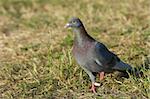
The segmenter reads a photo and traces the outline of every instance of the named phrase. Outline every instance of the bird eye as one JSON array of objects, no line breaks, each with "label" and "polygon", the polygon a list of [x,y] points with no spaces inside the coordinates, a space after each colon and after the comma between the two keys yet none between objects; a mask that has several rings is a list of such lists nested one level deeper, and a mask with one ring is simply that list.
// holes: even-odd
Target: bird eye
[{"label": "bird eye", "polygon": [[76,24],[76,21],[72,21],[73,24]]}]

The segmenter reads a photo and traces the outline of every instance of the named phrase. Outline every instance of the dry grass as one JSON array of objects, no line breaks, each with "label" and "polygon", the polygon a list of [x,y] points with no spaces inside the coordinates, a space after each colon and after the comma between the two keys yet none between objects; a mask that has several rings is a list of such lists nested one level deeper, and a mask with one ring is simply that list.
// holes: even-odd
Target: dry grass
[{"label": "dry grass", "polygon": [[112,51],[118,55],[124,61],[134,66],[140,66],[144,64],[144,60],[150,53],[150,0],[95,0],[92,2],[89,0],[79,0],[81,1],[69,0],[64,1],[62,0],[0,0],[0,68],[0,99],[49,99],[53,98],[82,99],[102,98],[111,99],[121,98],[146,99],[150,98],[150,72],[143,68],[144,77],[140,78],[130,77],[129,79],[121,78],[118,79],[115,74],[110,75],[106,75],[105,81],[100,82],[103,84],[97,90],[97,95],[87,91],[90,85],[90,81],[87,75],[76,63],[72,57],[71,52],[71,48],[73,39],[73,35],[71,31],[68,31],[63,28],[68,19],[73,16],[81,17],[88,31],[93,37],[102,42]]}]

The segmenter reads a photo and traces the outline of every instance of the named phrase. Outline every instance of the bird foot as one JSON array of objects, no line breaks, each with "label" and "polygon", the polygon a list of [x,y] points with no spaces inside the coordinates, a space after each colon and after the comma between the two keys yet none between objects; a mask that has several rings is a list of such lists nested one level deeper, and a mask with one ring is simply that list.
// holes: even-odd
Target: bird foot
[{"label": "bird foot", "polygon": [[90,91],[93,91],[91,92],[96,93],[96,88],[95,84],[96,83],[92,84]]},{"label": "bird foot", "polygon": [[104,75],[105,73],[104,72],[100,72],[99,75],[99,79],[102,80],[104,79]]}]

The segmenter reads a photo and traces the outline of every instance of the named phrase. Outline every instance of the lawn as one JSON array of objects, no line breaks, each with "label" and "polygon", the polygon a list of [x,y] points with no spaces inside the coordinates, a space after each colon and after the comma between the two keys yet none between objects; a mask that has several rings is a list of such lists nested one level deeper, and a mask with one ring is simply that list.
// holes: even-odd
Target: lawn
[{"label": "lawn", "polygon": [[[150,71],[143,68],[150,65],[150,0],[77,0],[7,0],[0,0],[0,99],[95,99],[150,99]],[[143,77],[137,78],[131,75],[129,78],[119,78],[117,72],[112,74],[107,74],[102,82],[97,79],[97,82],[100,82],[101,86],[97,88],[97,94],[90,92],[89,89],[91,83],[88,76],[75,61],[71,53],[74,35],[71,30],[64,29],[64,26],[72,16],[79,17],[83,22],[89,34],[97,40],[104,43],[109,49],[120,57],[124,61],[130,64],[134,67],[139,67],[143,66],[142,70],[144,74]]]}]

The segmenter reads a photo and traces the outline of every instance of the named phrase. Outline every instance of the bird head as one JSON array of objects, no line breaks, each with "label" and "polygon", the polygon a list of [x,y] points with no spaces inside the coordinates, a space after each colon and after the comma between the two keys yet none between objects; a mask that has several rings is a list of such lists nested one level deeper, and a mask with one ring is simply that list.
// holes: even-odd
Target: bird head
[{"label": "bird head", "polygon": [[79,18],[74,17],[72,18],[71,18],[67,24],[66,23],[65,28],[78,28],[82,26],[83,25]]}]

